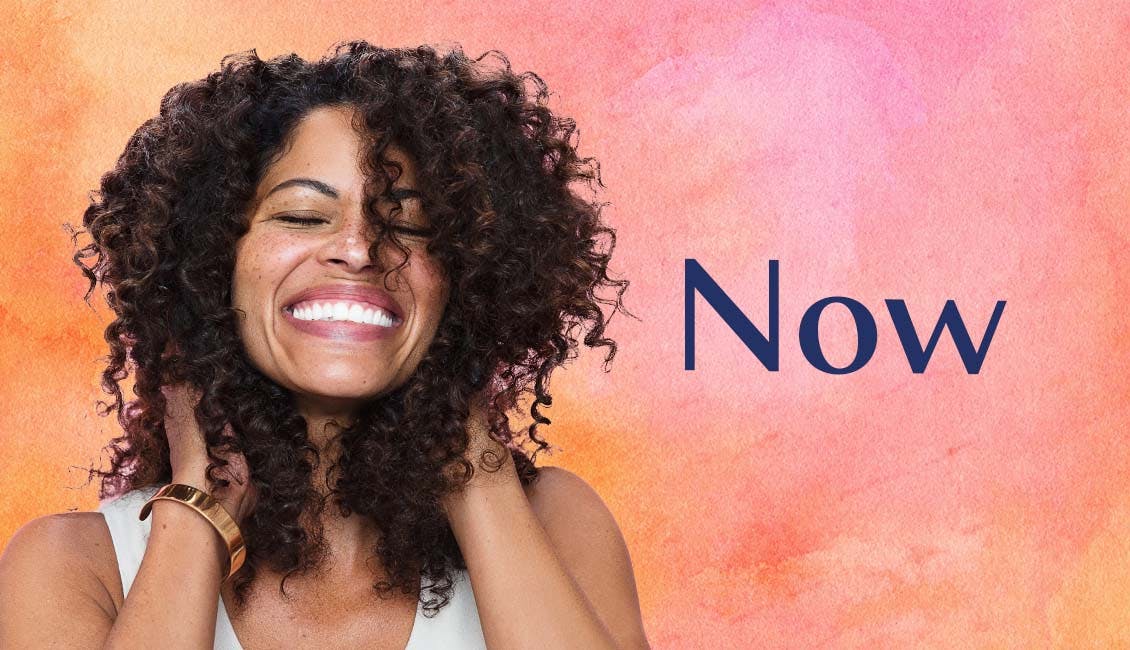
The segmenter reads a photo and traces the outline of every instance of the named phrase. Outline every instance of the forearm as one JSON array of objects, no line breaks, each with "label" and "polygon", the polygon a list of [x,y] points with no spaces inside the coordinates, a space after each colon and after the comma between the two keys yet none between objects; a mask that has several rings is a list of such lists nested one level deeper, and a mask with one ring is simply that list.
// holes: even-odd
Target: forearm
[{"label": "forearm", "polygon": [[[165,500],[154,501],[150,515],[151,532],[139,571],[118,614],[104,648],[116,650],[130,648],[158,648],[208,650],[213,648],[222,569],[226,564],[227,550],[217,532],[205,518],[185,505]],[[175,480],[201,487],[204,482]]]},{"label": "forearm", "polygon": [[478,474],[464,491],[446,497],[444,506],[468,568],[485,638],[489,647],[501,649],[536,648],[550,650],[560,648],[616,648],[614,641],[587,599],[558,558],[549,539],[531,507],[507,451],[505,466],[495,474]]}]

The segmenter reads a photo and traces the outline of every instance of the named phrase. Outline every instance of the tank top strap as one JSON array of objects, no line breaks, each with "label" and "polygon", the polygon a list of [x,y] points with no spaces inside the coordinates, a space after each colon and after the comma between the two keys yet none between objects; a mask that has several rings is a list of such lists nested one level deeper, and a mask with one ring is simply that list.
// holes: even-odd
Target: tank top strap
[{"label": "tank top strap", "polygon": [[[138,518],[142,506],[162,486],[152,486],[131,491],[101,503],[98,509],[103,515],[109,529],[117,561],[122,584],[123,596],[127,595],[138,573],[147,545],[151,529],[151,517],[143,521]],[[242,650],[234,631],[223,607],[222,597],[218,597],[217,622],[215,635],[214,650]]]},{"label": "tank top strap", "polygon": [[128,593],[136,576],[145,552],[151,524],[149,519],[142,521],[138,519],[141,507],[160,487],[155,486],[131,491],[112,499],[102,502],[98,509],[103,515],[109,530],[118,564],[122,584],[123,596]]},{"label": "tank top strap", "polygon": [[465,650],[486,650],[486,644],[468,571],[462,570],[453,572],[453,594],[450,601],[432,618],[425,617],[422,612],[422,603],[418,603],[418,612],[414,629],[405,650],[429,650],[435,648],[443,648]]}]

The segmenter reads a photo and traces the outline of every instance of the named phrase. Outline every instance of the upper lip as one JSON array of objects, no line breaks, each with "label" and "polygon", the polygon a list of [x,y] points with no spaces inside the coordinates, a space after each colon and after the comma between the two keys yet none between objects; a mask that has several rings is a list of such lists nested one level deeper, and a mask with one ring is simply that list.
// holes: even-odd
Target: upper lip
[{"label": "upper lip", "polygon": [[285,304],[285,308],[289,308],[298,303],[305,301],[321,299],[340,299],[371,304],[390,313],[399,320],[403,318],[403,312],[400,306],[390,294],[376,286],[364,284],[337,284],[317,285],[306,289],[291,297]]}]

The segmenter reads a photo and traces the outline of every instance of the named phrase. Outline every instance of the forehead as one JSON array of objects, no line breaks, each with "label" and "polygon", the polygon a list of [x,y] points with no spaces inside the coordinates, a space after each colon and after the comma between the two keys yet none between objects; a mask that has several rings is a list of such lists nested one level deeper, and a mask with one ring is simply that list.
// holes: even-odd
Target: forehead
[{"label": "forehead", "polygon": [[[368,152],[363,138],[354,128],[353,121],[358,118],[354,108],[335,106],[314,108],[299,121],[293,129],[280,155],[264,172],[255,196],[258,200],[275,185],[290,178],[307,177],[316,179],[347,192],[361,191],[365,180],[364,160]],[[416,187],[415,164],[402,148],[391,144],[384,150],[384,157],[401,165],[402,173],[394,185]]]}]

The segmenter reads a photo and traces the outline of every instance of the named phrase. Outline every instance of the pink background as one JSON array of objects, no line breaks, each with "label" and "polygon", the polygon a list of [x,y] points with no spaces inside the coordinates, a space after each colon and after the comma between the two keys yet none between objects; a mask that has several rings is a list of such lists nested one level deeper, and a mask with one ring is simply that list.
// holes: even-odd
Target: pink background
[{"label": "pink background", "polygon": [[[470,55],[501,48],[518,70],[535,70],[554,90],[551,107],[578,120],[582,150],[602,162],[608,221],[619,231],[613,270],[632,281],[625,303],[643,322],[616,316],[609,332],[623,344],[609,375],[600,374],[600,355],[586,354],[555,378],[547,437],[561,449],[546,461],[580,473],[602,494],[622,526],[635,563],[646,627],[656,648],[941,646],[1016,647],[1130,646],[1130,454],[1126,445],[1129,336],[1126,313],[1130,194],[1130,6],[1092,2],[978,2],[958,11],[948,2],[862,2],[493,4],[419,3],[207,3],[151,5],[17,3],[6,8],[0,52],[0,215],[6,240],[0,248],[0,543],[34,515],[97,507],[96,489],[76,467],[96,463],[116,424],[93,413],[108,309],[88,310],[63,221],[79,223],[88,195],[169,86],[213,71],[225,53],[255,48],[265,57],[292,51],[316,59],[335,41],[361,37],[388,46],[459,43]],[[683,259],[695,257],[764,332],[767,322],[768,259],[781,260],[781,370],[768,373],[700,299],[697,371],[683,371]],[[796,340],[800,317],[810,304],[830,294],[851,296],[870,308],[879,326],[879,349],[864,370],[845,376],[828,376],[807,365]],[[997,299],[1009,301],[979,376],[966,374],[947,332],[924,375],[911,373],[882,301],[904,298],[923,336],[953,298],[978,343]],[[823,322],[822,337],[830,361],[843,365],[855,351],[847,311],[833,306]]]}]

